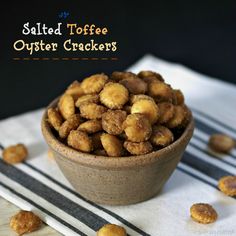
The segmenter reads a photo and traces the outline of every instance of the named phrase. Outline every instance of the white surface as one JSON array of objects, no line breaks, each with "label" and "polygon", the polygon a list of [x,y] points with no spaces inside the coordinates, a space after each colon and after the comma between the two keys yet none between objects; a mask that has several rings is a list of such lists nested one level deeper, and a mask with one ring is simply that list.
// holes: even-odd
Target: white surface
[{"label": "white surface", "polygon": [[[167,236],[171,235],[180,236],[205,235],[236,235],[235,223],[236,221],[236,203],[235,199],[225,196],[214,188],[178,170],[176,170],[167,183],[160,195],[148,201],[130,206],[120,207],[105,207],[110,210],[121,216],[147,233],[154,236]],[[151,56],[146,56],[128,70],[136,72],[143,69],[149,69],[160,72],[167,81],[175,88],[180,88],[184,93],[186,98],[187,104],[215,117],[233,127],[236,128],[235,118],[236,90],[235,86],[216,80],[210,78],[192,71],[180,65],[169,63]],[[47,147],[41,135],[40,122],[42,114],[42,110],[37,110],[15,117],[0,121],[0,142],[5,146],[20,142],[26,144],[29,148],[29,158],[27,162],[43,171],[56,179],[65,185],[70,186],[54,162],[47,157]],[[88,227],[74,218],[23,187],[0,173],[0,180],[29,198],[33,199],[39,204],[90,236],[97,234]],[[36,172],[22,164],[18,164],[16,167],[67,197],[111,222],[116,224],[123,225],[117,219],[78,198]],[[193,222],[190,218],[189,213],[189,209],[192,204],[199,202],[206,202],[212,204],[219,214],[219,218],[216,223],[208,225],[203,225]],[[65,235],[75,235],[74,233],[54,219],[35,208],[30,204],[16,196],[4,188],[0,186],[0,195],[22,208],[35,211],[43,218],[45,222]],[[222,164],[213,159],[211,160],[200,153],[199,156],[214,165],[219,165],[236,175],[236,169],[226,164],[222,166]],[[130,235],[140,235],[125,225],[124,226]],[[198,172],[181,163],[182,167],[198,174]],[[228,130],[222,130],[236,137],[235,133]],[[206,176],[213,184],[217,181]],[[205,138],[209,137],[205,134],[197,133]],[[216,125],[220,130],[223,127]],[[193,151],[191,146],[189,151]]]}]

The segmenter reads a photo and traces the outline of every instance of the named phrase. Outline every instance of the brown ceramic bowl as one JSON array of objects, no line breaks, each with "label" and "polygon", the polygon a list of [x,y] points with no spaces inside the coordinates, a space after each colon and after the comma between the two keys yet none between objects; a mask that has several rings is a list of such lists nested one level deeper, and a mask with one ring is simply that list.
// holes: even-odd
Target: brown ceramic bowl
[{"label": "brown ceramic bowl", "polygon": [[[178,164],[185,149],[192,136],[194,127],[193,117],[182,135],[173,143],[167,147],[157,151],[144,155],[125,157],[106,157],[83,153],[73,149],[60,142],[53,134],[47,120],[47,112],[45,112],[42,119],[42,132],[47,143],[53,152],[57,163],[62,172],[74,188],[83,196],[89,200],[102,204],[113,205],[126,205],[143,201],[149,199],[157,194],[173,172]],[[47,108],[56,106],[58,99],[55,99]]]}]

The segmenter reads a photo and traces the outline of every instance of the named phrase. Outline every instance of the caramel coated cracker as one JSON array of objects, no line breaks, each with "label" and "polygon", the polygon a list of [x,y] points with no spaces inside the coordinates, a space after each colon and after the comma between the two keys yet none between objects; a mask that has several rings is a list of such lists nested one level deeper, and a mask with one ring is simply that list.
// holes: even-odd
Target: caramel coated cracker
[{"label": "caramel coated cracker", "polygon": [[193,220],[199,223],[206,224],[212,223],[216,221],[218,216],[217,212],[215,210],[211,205],[203,203],[199,203],[192,205],[190,209],[190,213]]}]

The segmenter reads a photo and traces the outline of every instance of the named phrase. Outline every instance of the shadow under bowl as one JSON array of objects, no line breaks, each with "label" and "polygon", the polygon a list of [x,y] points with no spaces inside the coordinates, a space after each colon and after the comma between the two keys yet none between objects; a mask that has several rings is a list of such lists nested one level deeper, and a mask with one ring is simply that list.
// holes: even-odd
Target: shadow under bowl
[{"label": "shadow under bowl", "polygon": [[194,122],[192,116],[188,125],[180,137],[170,145],[160,150],[143,155],[126,157],[109,157],[97,156],[92,154],[82,153],[67,146],[58,140],[53,134],[50,126],[47,121],[47,109],[56,106],[58,99],[56,99],[47,108],[42,118],[42,132],[47,143],[53,152],[56,162],[64,175],[79,194],[89,200],[100,204],[113,205],[127,205],[147,200],[154,196],[158,193],[175,169],[181,158],[183,153],[193,134],[194,126]]}]

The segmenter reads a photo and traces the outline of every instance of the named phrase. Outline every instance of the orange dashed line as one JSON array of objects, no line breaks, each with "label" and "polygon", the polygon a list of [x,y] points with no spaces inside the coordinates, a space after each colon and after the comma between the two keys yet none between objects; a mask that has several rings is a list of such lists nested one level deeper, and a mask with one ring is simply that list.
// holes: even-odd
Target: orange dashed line
[{"label": "orange dashed line", "polygon": [[11,58],[14,60],[22,60],[26,61],[27,59],[27,61],[32,60],[36,61],[41,60],[50,60],[57,61],[61,60],[65,61],[72,60],[118,60],[118,58],[114,57],[110,58],[106,58],[102,57],[103,58],[94,57],[90,58],[86,57],[75,57],[71,58],[63,57],[62,58],[56,57],[51,58],[47,57],[48,58],[44,57],[46,58],[33,57],[33,58],[24,57],[22,58]]}]

